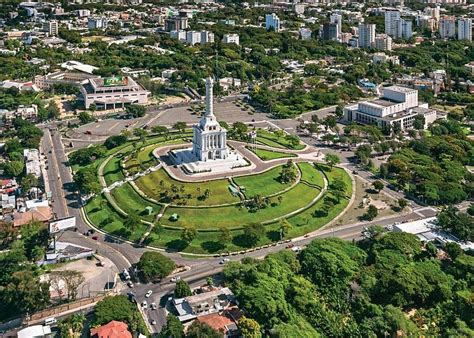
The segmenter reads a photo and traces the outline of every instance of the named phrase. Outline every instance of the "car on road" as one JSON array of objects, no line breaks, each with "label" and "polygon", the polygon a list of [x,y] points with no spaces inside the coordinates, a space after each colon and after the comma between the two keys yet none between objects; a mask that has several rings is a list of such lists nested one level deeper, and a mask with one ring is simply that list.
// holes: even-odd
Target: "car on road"
[{"label": "car on road", "polygon": [[225,263],[230,261],[230,259],[229,258],[225,258],[221,260],[220,263],[221,264],[225,264]]},{"label": "car on road", "polygon": [[151,296],[152,292],[152,290],[148,290],[145,295],[146,298],[149,298]]},{"label": "car on road", "polygon": [[156,310],[157,308],[157,306],[155,302],[154,302],[150,304],[150,308],[153,310]]},{"label": "car on road", "polygon": [[151,325],[156,325],[156,320],[153,319],[150,321]]},{"label": "car on road", "polygon": [[129,280],[128,282],[127,280],[127,285],[129,288],[133,288],[134,286],[133,282]]},{"label": "car on road", "polygon": [[98,236],[95,236],[91,237],[92,239],[97,241],[98,240]]},{"label": "car on road", "polygon": [[286,246],[289,250],[290,249],[294,247],[294,245],[295,244],[291,243]]},{"label": "car on road", "polygon": [[294,246],[294,247],[290,249],[294,252],[300,252],[302,250],[301,247],[298,246]]},{"label": "car on road", "polygon": [[177,277],[170,278],[172,279],[170,281],[175,283],[179,281],[180,279],[181,281],[181,277],[177,276]]},{"label": "car on road", "polygon": [[147,309],[148,308],[147,303],[147,301],[146,300],[142,302],[142,307],[143,309]]}]

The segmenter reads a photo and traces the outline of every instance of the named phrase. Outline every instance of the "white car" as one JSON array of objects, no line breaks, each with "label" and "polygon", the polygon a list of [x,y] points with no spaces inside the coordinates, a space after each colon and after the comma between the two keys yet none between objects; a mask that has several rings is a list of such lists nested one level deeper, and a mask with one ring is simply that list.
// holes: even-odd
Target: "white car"
[{"label": "white car", "polygon": [[152,290],[150,290],[146,292],[145,297],[148,298],[151,296],[152,292]]},{"label": "white car", "polygon": [[290,249],[294,252],[300,252],[302,250],[301,247],[297,246],[295,246]]},{"label": "white car", "polygon": [[147,301],[143,301],[142,303],[142,307],[143,309],[147,309],[148,305],[147,307]]},{"label": "white car", "polygon": [[157,306],[155,302],[154,302],[150,304],[150,308],[153,310],[156,310],[157,308]]},{"label": "white car", "polygon": [[172,279],[170,281],[175,283],[179,281],[180,279],[181,281],[181,277],[177,276],[177,277],[170,278]]},{"label": "white car", "polygon": [[221,260],[220,263],[221,264],[225,264],[225,263],[230,261],[230,259],[229,258],[225,258]]}]

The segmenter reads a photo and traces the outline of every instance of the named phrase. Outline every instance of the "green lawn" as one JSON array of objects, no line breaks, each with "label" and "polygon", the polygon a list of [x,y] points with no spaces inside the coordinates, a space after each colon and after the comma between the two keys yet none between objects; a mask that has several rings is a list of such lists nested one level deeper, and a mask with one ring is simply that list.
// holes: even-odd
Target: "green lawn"
[{"label": "green lawn", "polygon": [[124,178],[123,172],[122,172],[120,164],[121,158],[123,156],[120,152],[119,154],[113,156],[106,164],[103,171],[103,175],[107,185],[108,186],[117,181],[123,180]]},{"label": "green lawn", "polygon": [[258,129],[257,134],[257,142],[266,145],[273,147],[279,148],[283,148],[299,150],[304,149],[304,145],[300,143],[299,145],[294,146],[284,137],[288,134],[285,133],[284,136],[280,137],[275,134],[275,133],[262,129]]},{"label": "green lawn", "polygon": [[326,192],[317,203],[303,212],[288,219],[293,226],[289,233],[290,237],[300,236],[308,232],[316,230],[326,224],[340,213],[342,212],[349,202],[352,195],[352,182],[350,177],[342,168],[335,168],[331,171],[326,165],[318,165],[324,172],[328,179],[329,184],[333,181],[335,177],[341,177],[346,184],[347,188],[346,193],[346,198],[343,199],[338,203],[326,214],[321,212],[325,196],[333,197],[331,193]]},{"label": "green lawn", "polygon": [[317,169],[315,167],[312,163],[303,162],[297,164],[301,172],[301,180],[313,185],[320,187],[322,189],[324,185],[324,183],[323,174]]},{"label": "green lawn", "polygon": [[249,148],[249,150],[256,154],[261,160],[266,161],[275,159],[286,158],[296,157],[296,155],[294,154],[281,152],[262,149],[257,148],[255,149]]},{"label": "green lawn", "polygon": [[130,229],[126,229],[123,224],[125,219],[118,214],[109,204],[104,197],[101,195],[95,197],[88,202],[85,207],[85,210],[90,220],[98,227],[104,231],[108,232],[108,233],[126,238],[132,241],[137,241],[141,239],[148,227],[144,224],[139,224],[136,230],[132,232]]},{"label": "green lawn", "polygon": [[[129,183],[125,184],[112,190],[111,194],[120,208],[128,214],[135,214],[141,218],[147,221],[152,222],[161,209],[161,206],[155,203],[150,202],[141,197],[133,188]],[[145,208],[148,206],[153,207],[153,211],[151,215],[145,212]]]},{"label": "green lawn", "polygon": [[265,172],[257,175],[253,175],[237,177],[234,178],[234,181],[237,185],[245,187],[245,194],[247,197],[254,196],[258,194],[262,196],[266,196],[277,193],[291,186],[291,183],[282,184],[278,180],[279,175],[282,169],[282,166],[278,166]]},{"label": "green lawn", "polygon": [[[193,226],[197,229],[216,229],[223,226],[231,228],[239,228],[246,224],[264,222],[287,214],[309,204],[314,197],[319,193],[319,190],[308,186],[304,184],[297,184],[294,188],[280,195],[282,199],[281,205],[277,203],[277,197],[271,198],[270,203],[267,207],[256,212],[250,212],[244,207],[234,206],[230,206],[215,208],[183,208],[173,207],[167,208],[162,219],[164,225],[179,227]],[[179,220],[174,222],[169,220],[170,216],[175,213],[179,215]]]},{"label": "green lawn", "polygon": [[[239,197],[234,197],[230,192],[228,188],[229,182],[224,179],[195,183],[182,182],[175,180],[168,175],[164,169],[160,169],[138,179],[136,183],[140,190],[144,192],[147,196],[159,201],[165,201],[161,195],[163,191],[167,191],[171,193],[171,189],[172,185],[176,186],[179,190],[177,194],[181,197],[174,201],[173,204],[184,203],[187,205],[204,205],[208,206],[213,205],[239,202]],[[209,197],[204,199],[205,189],[209,189],[210,193]]]}]

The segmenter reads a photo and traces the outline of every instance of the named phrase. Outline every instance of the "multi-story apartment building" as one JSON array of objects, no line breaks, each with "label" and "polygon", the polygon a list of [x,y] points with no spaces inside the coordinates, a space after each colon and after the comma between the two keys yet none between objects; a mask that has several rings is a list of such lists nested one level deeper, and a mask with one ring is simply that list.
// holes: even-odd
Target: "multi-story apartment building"
[{"label": "multi-story apartment building", "polygon": [[274,13],[270,14],[266,14],[265,19],[265,28],[268,30],[274,30],[275,32],[279,32],[281,29],[281,23],[279,17]]},{"label": "multi-story apartment building", "polygon": [[362,48],[367,48],[374,47],[375,41],[376,24],[359,24],[358,28],[359,36],[359,47]]},{"label": "multi-story apartment building", "polygon": [[462,18],[458,19],[458,39],[461,40],[465,40],[472,41],[472,19],[470,18]]},{"label": "multi-story apartment building", "polygon": [[440,18],[439,25],[439,33],[441,38],[451,38],[455,36],[455,17],[453,16],[444,16]]}]

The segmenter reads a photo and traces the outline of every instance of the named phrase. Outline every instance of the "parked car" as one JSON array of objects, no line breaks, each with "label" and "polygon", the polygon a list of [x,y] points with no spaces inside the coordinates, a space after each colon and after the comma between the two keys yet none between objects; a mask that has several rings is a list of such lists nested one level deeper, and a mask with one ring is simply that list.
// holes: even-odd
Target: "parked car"
[{"label": "parked car", "polygon": [[221,260],[220,263],[221,264],[225,264],[225,263],[230,261],[230,259],[229,258],[225,258]]},{"label": "parked car", "polygon": [[143,309],[147,309],[148,308],[147,303],[147,301],[143,301],[142,303],[142,307]]},{"label": "parked car", "polygon": [[134,286],[133,282],[131,281],[127,281],[127,285],[129,288],[133,288]]},{"label": "parked car", "polygon": [[153,319],[150,321],[151,325],[156,325],[156,320]]},{"label": "parked car", "polygon": [[92,239],[97,241],[98,240],[98,236],[95,236],[91,237]]},{"label": "parked car", "polygon": [[172,279],[170,281],[175,283],[179,281],[180,279],[181,281],[181,277],[177,276],[177,277],[170,278]]},{"label": "parked car", "polygon": [[156,310],[157,308],[157,306],[155,302],[154,302],[150,304],[150,308],[153,310]]}]

